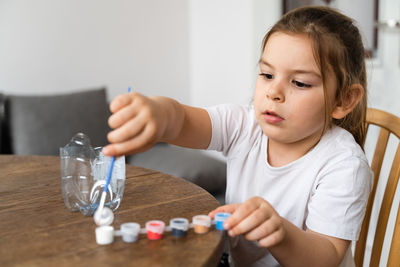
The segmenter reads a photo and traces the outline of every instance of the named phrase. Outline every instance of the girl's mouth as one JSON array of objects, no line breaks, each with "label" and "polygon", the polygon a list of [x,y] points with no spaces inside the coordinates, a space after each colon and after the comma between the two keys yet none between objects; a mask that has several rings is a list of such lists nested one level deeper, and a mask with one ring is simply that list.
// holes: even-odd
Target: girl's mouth
[{"label": "girl's mouth", "polygon": [[284,119],[274,112],[272,111],[268,111],[268,110],[264,112],[263,113],[264,120],[268,123],[273,124],[277,124],[283,121]]}]

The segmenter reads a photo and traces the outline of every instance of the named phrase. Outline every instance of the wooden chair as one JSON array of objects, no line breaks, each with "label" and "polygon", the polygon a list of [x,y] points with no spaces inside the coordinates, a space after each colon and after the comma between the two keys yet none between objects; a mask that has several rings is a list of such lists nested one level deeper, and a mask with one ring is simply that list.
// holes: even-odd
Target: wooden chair
[{"label": "wooden chair", "polygon": [[[370,124],[380,127],[380,130],[373,157],[371,167],[374,173],[374,179],[373,188],[368,201],[366,212],[358,242],[356,244],[355,255],[354,255],[356,266],[359,267],[363,266],[364,255],[372,209],[381,169],[389,137],[392,134],[400,138],[400,118],[393,115],[387,112],[371,108],[367,110],[367,131]],[[380,258],[389,216],[392,204],[399,178],[400,172],[400,145],[399,143],[392,164],[381,205],[379,211],[379,215],[371,253],[370,262],[369,266],[379,266]],[[387,266],[400,266],[400,213],[398,210],[388,259]]]}]

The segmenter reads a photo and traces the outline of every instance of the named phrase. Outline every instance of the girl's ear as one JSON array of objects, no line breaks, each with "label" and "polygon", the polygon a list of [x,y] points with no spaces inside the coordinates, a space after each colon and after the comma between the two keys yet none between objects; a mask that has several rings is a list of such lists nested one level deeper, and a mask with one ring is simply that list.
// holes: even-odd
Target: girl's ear
[{"label": "girl's ear", "polygon": [[337,103],[332,112],[332,118],[337,119],[341,119],[343,118],[355,108],[362,98],[365,92],[364,87],[360,84],[352,84],[344,97],[341,101]]}]

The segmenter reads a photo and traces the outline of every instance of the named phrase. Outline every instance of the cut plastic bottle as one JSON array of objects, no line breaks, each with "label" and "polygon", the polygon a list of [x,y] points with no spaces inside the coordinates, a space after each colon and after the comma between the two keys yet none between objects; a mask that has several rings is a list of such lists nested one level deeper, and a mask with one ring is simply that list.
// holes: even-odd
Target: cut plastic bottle
[{"label": "cut plastic bottle", "polygon": [[[97,208],[100,202],[101,195],[106,182],[107,174],[111,161],[111,157],[104,156],[101,151],[102,147],[93,148],[88,137],[82,133],[77,133],[66,146],[60,148],[61,170],[61,186],[64,202],[67,208],[72,211],[78,211],[87,216],[91,216]],[[122,200],[125,184],[125,158],[123,156],[118,158],[115,162],[107,196],[105,206],[114,211],[118,209]]]}]

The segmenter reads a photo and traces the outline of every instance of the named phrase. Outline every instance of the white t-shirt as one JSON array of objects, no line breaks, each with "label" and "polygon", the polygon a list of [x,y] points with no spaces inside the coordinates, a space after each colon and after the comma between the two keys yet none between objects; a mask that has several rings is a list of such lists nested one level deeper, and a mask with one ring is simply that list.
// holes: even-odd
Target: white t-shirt
[{"label": "white t-shirt", "polygon": [[[212,124],[212,137],[208,149],[222,151],[227,158],[227,180],[226,203],[242,203],[254,196],[260,196],[270,203],[279,214],[301,229],[308,229],[323,234],[347,240],[357,240],[363,219],[368,198],[372,185],[372,174],[366,158],[362,150],[348,131],[336,126],[327,131],[316,146],[302,157],[286,165],[279,167],[273,167],[269,165],[267,157],[268,136],[264,135],[255,117],[253,108],[249,108],[236,105],[220,105],[213,107],[207,108]],[[230,239],[230,254],[236,266],[279,266],[278,262],[271,255],[266,248],[259,247],[258,243],[245,240],[242,236]],[[354,266],[349,250],[341,266]]]}]

